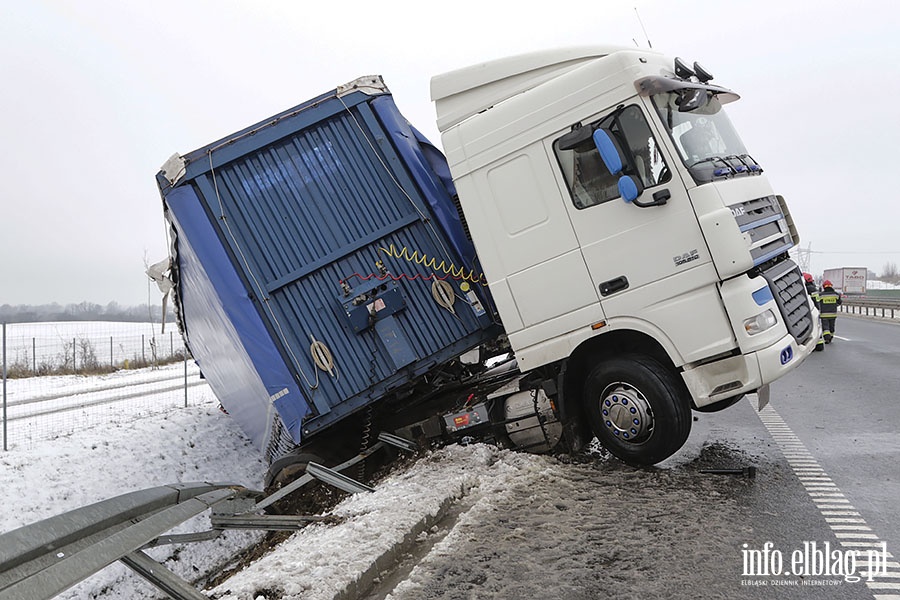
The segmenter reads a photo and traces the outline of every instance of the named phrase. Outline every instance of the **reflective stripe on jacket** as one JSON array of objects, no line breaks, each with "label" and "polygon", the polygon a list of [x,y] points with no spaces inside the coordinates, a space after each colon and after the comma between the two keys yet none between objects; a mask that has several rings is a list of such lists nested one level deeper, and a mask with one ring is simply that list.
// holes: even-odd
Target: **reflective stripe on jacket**
[{"label": "reflective stripe on jacket", "polygon": [[841,298],[839,294],[832,289],[826,289],[819,293],[820,313],[823,318],[831,318],[837,315],[838,308],[841,304]]}]

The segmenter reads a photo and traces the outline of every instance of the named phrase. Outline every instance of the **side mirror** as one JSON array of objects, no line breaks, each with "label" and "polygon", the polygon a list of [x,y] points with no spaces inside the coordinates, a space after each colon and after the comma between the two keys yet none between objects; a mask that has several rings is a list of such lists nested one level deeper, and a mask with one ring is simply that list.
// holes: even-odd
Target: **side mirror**
[{"label": "side mirror", "polygon": [[625,159],[623,151],[614,136],[607,129],[601,128],[594,131],[593,136],[594,143],[607,169],[614,175],[620,175],[618,182],[619,193],[625,202],[631,203],[640,196],[644,189],[642,184],[637,178],[622,173],[625,165]]},{"label": "side mirror", "polygon": [[622,175],[618,181],[618,188],[620,195],[626,203],[630,203],[634,201],[640,196],[644,189],[640,181],[635,177],[627,175]]},{"label": "side mirror", "polygon": [[600,128],[593,132],[593,141],[605,165],[612,175],[616,175],[620,174],[624,167],[624,156],[621,148],[616,140],[607,129]]}]

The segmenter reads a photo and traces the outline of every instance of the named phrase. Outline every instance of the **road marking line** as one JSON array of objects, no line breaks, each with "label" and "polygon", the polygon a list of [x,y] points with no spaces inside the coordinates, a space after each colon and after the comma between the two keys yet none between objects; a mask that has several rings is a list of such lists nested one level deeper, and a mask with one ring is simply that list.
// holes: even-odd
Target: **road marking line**
[{"label": "road marking line", "polygon": [[[842,546],[853,548],[862,548],[881,549],[883,546],[883,542],[859,542],[838,540]],[[890,555],[888,552],[888,556]]]},{"label": "road marking line", "polygon": [[[884,557],[894,559],[893,555],[886,551],[886,544],[874,533],[860,533],[872,531],[860,514],[822,468],[818,464],[800,440],[793,433],[788,425],[770,404],[759,411],[755,411],[779,448],[797,478],[804,487],[809,497],[825,519],[840,545],[848,548],[861,549],[884,550]],[[865,582],[871,590],[900,590],[900,583],[879,581]],[[875,600],[900,600],[900,594],[873,594]],[[877,572],[872,574],[873,578],[882,577],[900,577],[900,573]],[[882,568],[885,572],[888,567],[896,567],[898,563],[886,561]],[[857,523],[857,525],[838,525],[834,523]],[[848,341],[852,340],[835,336],[836,338]],[[849,540],[870,540],[868,541],[847,541]]]},{"label": "road marking line", "polygon": [[840,336],[834,335],[833,337],[840,340],[847,341],[852,341],[851,339]]},{"label": "road marking line", "polygon": [[854,518],[840,518],[828,517],[824,520],[829,523],[865,523],[864,519]]}]

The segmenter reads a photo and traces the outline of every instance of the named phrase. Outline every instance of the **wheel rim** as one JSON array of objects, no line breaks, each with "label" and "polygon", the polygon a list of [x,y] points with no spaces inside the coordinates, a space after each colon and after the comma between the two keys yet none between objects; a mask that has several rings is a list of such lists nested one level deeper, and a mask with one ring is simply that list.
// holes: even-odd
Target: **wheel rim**
[{"label": "wheel rim", "polygon": [[613,438],[617,438],[626,443],[636,444],[645,441],[651,436],[654,426],[653,412],[647,399],[640,390],[625,382],[614,382],[605,387],[600,397],[600,412],[603,425]]}]

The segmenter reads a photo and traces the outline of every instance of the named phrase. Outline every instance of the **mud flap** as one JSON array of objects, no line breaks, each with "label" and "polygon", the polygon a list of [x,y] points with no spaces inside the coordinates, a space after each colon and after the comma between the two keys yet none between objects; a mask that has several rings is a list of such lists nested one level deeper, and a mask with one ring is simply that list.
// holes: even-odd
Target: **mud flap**
[{"label": "mud flap", "polygon": [[770,384],[765,384],[767,385],[762,386],[757,390],[758,402],[758,411],[762,411],[763,408],[769,403],[770,397]]}]

